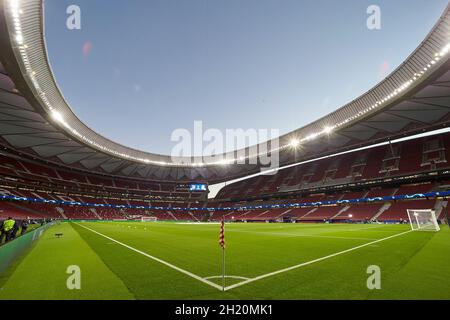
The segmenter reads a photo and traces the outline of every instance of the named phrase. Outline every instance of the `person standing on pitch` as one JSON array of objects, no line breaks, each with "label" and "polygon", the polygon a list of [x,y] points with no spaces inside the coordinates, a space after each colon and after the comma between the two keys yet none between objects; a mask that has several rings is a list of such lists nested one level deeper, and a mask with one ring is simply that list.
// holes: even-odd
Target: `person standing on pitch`
[{"label": "person standing on pitch", "polygon": [[5,233],[4,234],[3,225],[3,221],[0,221],[0,246],[3,242],[3,238]]},{"label": "person standing on pitch", "polygon": [[6,235],[6,242],[9,242],[11,239],[12,232],[14,227],[16,223],[14,219],[12,217],[8,217],[8,219],[3,222],[3,230]]},{"label": "person standing on pitch", "polygon": [[13,228],[11,232],[11,235],[10,240],[14,240],[16,237],[19,230],[19,226],[20,227],[18,222],[15,222]]},{"label": "person standing on pitch", "polygon": [[27,232],[28,226],[29,224],[28,219],[24,219],[23,221],[22,219],[21,228],[21,235],[23,235]]}]

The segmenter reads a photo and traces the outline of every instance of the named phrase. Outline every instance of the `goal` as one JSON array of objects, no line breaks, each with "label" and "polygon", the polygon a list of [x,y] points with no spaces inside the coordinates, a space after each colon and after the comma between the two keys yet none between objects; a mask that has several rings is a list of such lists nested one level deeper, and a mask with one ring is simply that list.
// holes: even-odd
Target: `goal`
[{"label": "goal", "polygon": [[439,231],[440,229],[434,210],[428,209],[407,209],[410,224],[412,230],[425,231]]},{"label": "goal", "polygon": [[157,218],[155,217],[146,217],[142,216],[141,218],[141,222],[156,222],[157,220]]}]

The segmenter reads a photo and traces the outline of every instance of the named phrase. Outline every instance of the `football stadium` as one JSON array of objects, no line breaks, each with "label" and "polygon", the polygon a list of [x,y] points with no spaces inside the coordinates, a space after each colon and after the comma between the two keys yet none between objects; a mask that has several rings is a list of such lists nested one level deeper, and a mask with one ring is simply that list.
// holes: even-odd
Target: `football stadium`
[{"label": "football stadium", "polygon": [[[45,36],[44,0],[0,0],[0,224],[0,300],[410,300],[450,300],[450,230],[449,226],[450,164],[450,6],[445,9],[425,38],[417,41],[415,50],[403,58],[403,62],[368,91],[357,94],[352,101],[279,137],[277,143],[269,140],[265,159],[261,156],[265,141],[210,157],[195,155],[185,157],[146,152],[114,141],[99,133],[79,118],[66,98],[52,69]],[[278,161],[276,166],[267,166],[267,154]]]}]

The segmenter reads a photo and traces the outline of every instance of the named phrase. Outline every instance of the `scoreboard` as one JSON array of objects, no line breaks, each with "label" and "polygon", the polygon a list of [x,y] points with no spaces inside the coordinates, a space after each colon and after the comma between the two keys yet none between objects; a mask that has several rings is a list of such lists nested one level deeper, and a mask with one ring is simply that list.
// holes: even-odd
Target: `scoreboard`
[{"label": "scoreboard", "polygon": [[189,190],[192,191],[202,191],[206,192],[207,190],[208,189],[206,184],[190,184]]},{"label": "scoreboard", "polygon": [[208,192],[208,185],[204,183],[188,183],[184,184],[178,184],[176,189],[178,190],[176,191],[181,191],[200,192]]}]

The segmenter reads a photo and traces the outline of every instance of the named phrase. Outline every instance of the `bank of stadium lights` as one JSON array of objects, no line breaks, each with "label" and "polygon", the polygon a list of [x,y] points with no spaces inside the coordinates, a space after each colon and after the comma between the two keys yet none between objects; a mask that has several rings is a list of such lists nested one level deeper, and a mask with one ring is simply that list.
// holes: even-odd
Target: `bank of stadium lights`
[{"label": "bank of stadium lights", "polygon": [[20,17],[21,11],[19,5],[19,0],[10,0],[10,5],[13,19],[13,23],[15,32],[15,40],[19,45],[23,45],[24,40],[20,21]]},{"label": "bank of stadium lights", "polygon": [[300,145],[300,141],[297,139],[292,139],[289,144],[289,146],[295,149],[296,148]]},{"label": "bank of stadium lights", "polygon": [[215,162],[211,163],[213,164],[224,165],[228,165],[232,164],[236,162],[236,159],[232,158],[234,159],[225,159]]},{"label": "bank of stadium lights", "polygon": [[[47,97],[45,92],[41,89],[40,84],[35,72],[32,68],[28,56],[27,51],[29,48],[23,33],[20,17],[23,13],[21,7],[21,0],[8,0],[10,10],[12,18],[13,33],[11,37],[17,45],[25,70],[41,100],[47,107],[49,112],[54,120],[62,125],[75,136],[88,144],[92,145],[99,149],[111,154],[127,159],[149,164],[164,166],[186,166],[185,163],[166,162],[162,161],[156,161],[145,158],[141,158],[122,153],[103,146],[96,142],[81,134],[74,128],[72,128],[56,110]],[[410,79],[387,95],[367,108],[344,120],[331,126],[324,127],[321,131],[309,134],[307,137],[300,139],[293,139],[287,144],[271,150],[272,152],[289,148],[296,148],[304,142],[312,141],[319,137],[329,135],[337,129],[365,115],[370,112],[383,106],[389,102],[408,88],[416,81],[432,70],[435,64],[450,53],[450,42],[439,51],[435,53],[434,58],[430,61],[421,69],[416,71]],[[224,160],[208,163],[191,163],[190,166],[195,167],[201,167],[207,165],[226,165],[234,163],[237,159]]]}]

